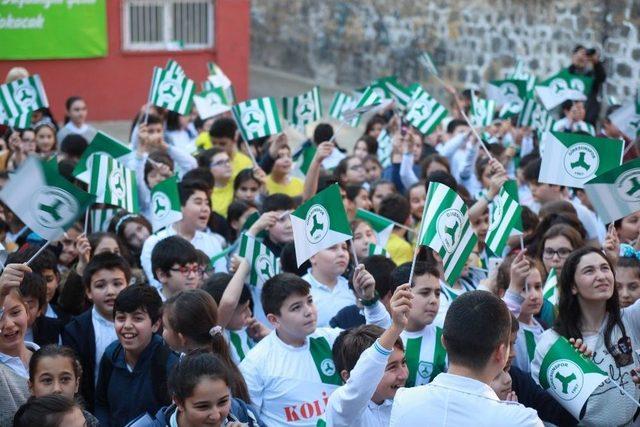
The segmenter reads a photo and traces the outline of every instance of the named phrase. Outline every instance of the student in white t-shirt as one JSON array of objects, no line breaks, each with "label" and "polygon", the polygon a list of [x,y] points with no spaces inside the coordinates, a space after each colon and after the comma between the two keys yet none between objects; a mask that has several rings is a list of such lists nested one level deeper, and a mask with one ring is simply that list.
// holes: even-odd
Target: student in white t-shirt
[{"label": "student in white t-shirt", "polygon": [[[332,346],[341,330],[336,328],[317,328],[317,311],[308,283],[297,276],[289,273],[283,273],[275,276],[265,282],[261,295],[263,309],[274,330],[252,349],[239,366],[246,381],[252,402],[258,410],[260,418],[269,426],[315,426],[324,414],[328,398],[342,382],[332,358]],[[375,282],[371,275],[360,266],[355,271],[354,287],[362,297],[367,323],[380,324],[388,320],[388,314],[382,303],[374,298]]]},{"label": "student in white t-shirt", "polygon": [[352,426],[356,425],[361,427],[388,426],[393,398],[399,388],[404,386],[408,375],[408,371],[404,357],[404,348],[400,335],[407,323],[407,316],[411,308],[412,293],[408,284],[397,287],[390,301],[392,325],[386,330],[374,325],[364,325],[342,332],[335,342],[333,348],[333,357],[337,370],[345,383],[332,394],[327,405],[325,418],[328,426]]},{"label": "student in white t-shirt", "polygon": [[516,402],[501,400],[489,385],[504,368],[509,358],[511,323],[511,315],[505,304],[497,297],[487,291],[471,291],[460,296],[452,302],[444,322],[442,341],[447,350],[449,361],[448,373],[441,373],[429,384],[412,388],[401,388],[396,394],[393,404],[390,423],[390,427],[409,426],[472,426],[484,427],[528,426],[543,427],[542,423],[535,410],[527,408]]},{"label": "student in white t-shirt", "polygon": [[346,278],[342,276],[349,264],[349,250],[346,242],[342,242],[320,251],[310,258],[311,267],[303,277],[311,286],[311,293],[318,311],[318,327],[328,327],[331,319],[343,308],[355,304],[355,297]]}]

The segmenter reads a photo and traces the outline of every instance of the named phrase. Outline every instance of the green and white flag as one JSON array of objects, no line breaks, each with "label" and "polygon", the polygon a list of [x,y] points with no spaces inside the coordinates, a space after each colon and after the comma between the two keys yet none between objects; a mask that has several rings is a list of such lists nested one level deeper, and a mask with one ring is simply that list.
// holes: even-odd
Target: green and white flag
[{"label": "green and white flag", "polygon": [[20,219],[27,226],[34,232],[46,240],[56,240],[65,233],[94,201],[94,196],[83,191],[72,184],[58,172],[57,164],[47,161],[43,161],[31,155],[11,177],[0,192],[0,198]]},{"label": "green and white flag", "polygon": [[174,74],[175,70],[166,70],[155,66],[153,75],[150,99],[154,105],[170,110],[182,115],[190,114],[192,101],[195,90],[195,85],[193,81],[183,76],[178,76]]},{"label": "green and white flag", "polygon": [[131,153],[131,149],[126,146],[114,138],[100,131],[98,131],[87,148],[83,153],[72,173],[75,178],[83,182],[89,184],[91,177],[91,168],[94,154],[103,154],[119,160]]},{"label": "green and white flag", "polygon": [[383,83],[388,92],[400,107],[406,108],[410,102],[412,97],[412,93],[409,87],[407,87],[398,82],[395,76],[392,76],[385,79]]},{"label": "green and white flag", "polygon": [[395,224],[393,221],[386,218],[373,212],[358,208],[355,217],[368,223],[376,234],[377,238],[377,244],[383,247],[386,246]]},{"label": "green and white flag", "polygon": [[96,195],[96,203],[103,203],[109,205],[120,207],[132,213],[138,213],[139,211],[137,186],[136,181],[135,172],[126,168],[116,160],[108,155],[102,154],[94,154],[92,159],[91,174],[91,179],[89,185],[89,193]]},{"label": "green and white flag", "polygon": [[315,86],[311,91],[292,97],[287,97],[283,98],[283,110],[284,118],[293,126],[299,129],[304,129],[304,126],[318,120],[322,117],[322,108],[320,95],[318,86]]},{"label": "green and white flag", "polygon": [[531,73],[526,71],[524,61],[520,59],[517,59],[514,68],[511,72],[506,74],[505,78],[508,79],[522,80],[526,81],[526,86],[527,94],[531,93],[534,89],[536,81],[536,77]]},{"label": "green and white flag", "polygon": [[213,62],[208,62],[207,65],[209,75],[208,76],[208,81],[216,88],[221,87],[226,89],[232,86],[231,80],[228,77],[218,65]]},{"label": "green and white flag", "polygon": [[[355,107],[355,99],[351,96],[341,92],[337,92],[335,94],[329,110],[329,116],[333,118],[341,121],[346,122],[344,115],[345,112],[350,110]],[[353,127],[357,126],[357,119],[351,120],[353,121],[346,123]]]},{"label": "green and white flag", "polygon": [[2,105],[0,105],[0,124],[8,126],[14,129],[26,129],[31,127],[32,123],[32,111],[24,112],[17,116],[9,118],[6,114],[2,109]]},{"label": "green and white flag", "polygon": [[544,132],[552,129],[554,122],[552,115],[540,104],[536,102],[533,98],[527,98],[524,103],[518,118],[517,125],[519,127],[529,127]]},{"label": "green and white flag", "polygon": [[487,97],[496,102],[496,105],[501,106],[500,115],[501,118],[507,118],[519,114],[522,109],[527,93],[526,80],[504,79],[506,80],[496,80],[490,81],[487,87]]},{"label": "green and white flag", "polygon": [[405,117],[408,123],[417,128],[419,132],[424,135],[428,135],[434,131],[443,119],[447,116],[448,112],[436,99],[432,97],[425,91],[421,89],[415,91],[408,111]]},{"label": "green and white flag", "polygon": [[169,226],[183,218],[178,188],[177,176],[172,176],[160,182],[151,189],[151,222],[153,227],[153,231],[155,232],[165,227]]},{"label": "green and white flag", "polygon": [[109,225],[113,217],[118,213],[119,209],[115,208],[91,208],[89,216],[90,225],[92,233],[99,232],[104,232],[108,231]]},{"label": "green and white flag", "polygon": [[627,102],[609,116],[610,121],[626,136],[634,141],[640,134],[640,114],[638,110],[636,102]]},{"label": "green and white flag", "polygon": [[602,370],[590,359],[578,352],[566,338],[559,336],[544,355],[538,371],[538,366],[534,363],[532,367],[532,376],[541,387],[545,390],[572,415],[576,420],[580,419],[581,412],[591,394],[608,378],[607,373]]},{"label": "green and white flag", "polygon": [[248,277],[248,283],[252,286],[261,288],[265,281],[279,273],[280,270],[276,256],[263,244],[251,236],[243,233],[241,237],[240,246],[238,255],[246,260],[250,266],[250,273]]},{"label": "green and white flag", "polygon": [[605,224],[610,223],[640,210],[640,159],[635,159],[595,177],[584,185],[584,189],[590,200],[600,219]]},{"label": "green and white flag", "polygon": [[305,177],[307,173],[313,159],[317,150],[313,144],[304,144],[301,149],[296,152],[293,156],[293,160],[295,165],[294,169],[300,171],[301,175]]},{"label": "green and white flag", "polygon": [[593,83],[593,78],[569,73],[568,69],[564,69],[535,86],[535,92],[546,109],[550,110],[567,100],[573,100],[582,101],[586,100],[591,90]]},{"label": "green and white flag", "polygon": [[438,72],[433,61],[431,57],[428,53],[424,52],[418,56],[418,60],[419,62],[425,69],[429,74],[434,74],[432,75],[438,76]]},{"label": "green and white flag", "polygon": [[491,218],[489,227],[486,238],[486,244],[489,250],[496,256],[501,256],[507,243],[508,238],[519,223],[521,224],[521,215],[522,209],[516,200],[510,196],[507,190],[503,187],[500,191],[497,197],[495,197],[491,205]]},{"label": "green and white flag", "polygon": [[193,96],[193,101],[198,112],[199,117],[203,120],[222,114],[231,110],[231,103],[228,98],[225,89],[221,87],[211,88]]},{"label": "green and white flag", "polygon": [[459,276],[470,254],[473,250],[477,242],[477,238],[473,232],[467,213],[467,208],[461,197],[453,190],[442,183],[432,182],[429,186],[423,217],[422,233],[418,240],[420,246],[428,246],[440,254],[444,267],[444,278],[449,285],[453,285]]},{"label": "green and white flag", "polygon": [[173,60],[174,59],[169,59],[164,69],[172,76],[179,78],[182,78],[186,76],[184,71],[177,61]]},{"label": "green and white flag", "polygon": [[368,249],[368,256],[379,255],[380,255],[384,256],[388,258],[389,256],[387,251],[383,246],[370,243]]},{"label": "green and white flag", "polygon": [[378,143],[377,156],[383,168],[385,168],[391,165],[391,159],[393,146],[392,139],[386,129],[383,129],[378,136],[377,141]]},{"label": "green and white flag", "polygon": [[15,118],[29,112],[50,106],[40,77],[39,75],[34,75],[0,85],[0,105],[8,118]]},{"label": "green and white flag", "polygon": [[[359,99],[355,106],[353,110],[358,110],[362,109],[366,107],[371,107],[380,104],[382,99],[378,93],[376,92],[375,88],[369,87],[362,95]],[[348,117],[348,111],[346,112]]]},{"label": "green and white flag", "polygon": [[592,124],[582,121],[575,124],[574,132],[578,132],[578,131],[586,133],[592,136],[596,136],[595,128]]},{"label": "green and white flag", "polygon": [[540,173],[538,180],[541,183],[546,183],[578,188],[583,188],[585,183],[593,178],[619,166],[622,162],[624,142],[619,140],[604,138],[597,138],[589,135],[555,132],[545,132],[540,145],[544,147]]},{"label": "green and white flag", "polygon": [[491,125],[494,117],[495,101],[482,99],[478,97],[472,92],[472,97],[470,109],[470,116],[471,124],[475,127],[483,127]]},{"label": "green and white flag", "polygon": [[551,268],[549,272],[543,288],[543,297],[553,305],[557,305],[559,300],[559,295],[557,285],[557,274],[555,268]]},{"label": "green and white flag", "polygon": [[290,214],[292,223],[296,256],[298,267],[311,257],[320,251],[352,238],[352,234],[342,200],[338,184],[333,184],[307,201]]},{"label": "green and white flag", "polygon": [[232,107],[232,112],[244,139],[248,142],[255,139],[280,133],[282,130],[278,108],[274,99],[270,97],[247,100]]}]

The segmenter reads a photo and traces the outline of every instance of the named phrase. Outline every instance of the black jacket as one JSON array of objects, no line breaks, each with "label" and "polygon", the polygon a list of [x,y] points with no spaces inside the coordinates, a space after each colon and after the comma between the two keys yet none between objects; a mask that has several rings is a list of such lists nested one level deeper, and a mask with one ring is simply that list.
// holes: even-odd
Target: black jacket
[{"label": "black jacket", "polygon": [[80,393],[83,397],[86,403],[87,409],[92,413],[94,409],[95,383],[94,375],[96,362],[95,359],[96,346],[95,341],[95,333],[92,321],[91,310],[88,310],[80,315],[73,318],[64,329],[62,333],[62,344],[70,347],[75,350],[80,360],[83,373],[80,386]]}]

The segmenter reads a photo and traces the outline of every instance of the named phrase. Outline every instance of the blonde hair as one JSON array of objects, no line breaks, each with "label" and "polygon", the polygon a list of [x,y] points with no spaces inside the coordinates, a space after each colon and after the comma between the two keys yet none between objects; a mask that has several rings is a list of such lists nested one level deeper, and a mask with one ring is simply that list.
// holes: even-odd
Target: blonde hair
[{"label": "blonde hair", "polygon": [[29,72],[23,67],[14,67],[9,70],[5,79],[5,83],[9,83],[29,76]]}]

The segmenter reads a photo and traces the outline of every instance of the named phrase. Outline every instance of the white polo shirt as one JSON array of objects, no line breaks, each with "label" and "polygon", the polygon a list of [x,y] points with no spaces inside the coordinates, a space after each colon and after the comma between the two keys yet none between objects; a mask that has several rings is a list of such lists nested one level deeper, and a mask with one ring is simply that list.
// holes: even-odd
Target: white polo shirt
[{"label": "white polo shirt", "polygon": [[318,316],[317,327],[324,327],[329,326],[330,321],[342,308],[355,304],[356,298],[353,292],[349,287],[348,280],[342,276],[338,276],[336,285],[333,289],[319,282],[311,273],[311,269],[309,269],[307,274],[301,277],[311,285],[311,293],[314,302],[318,310]]}]

